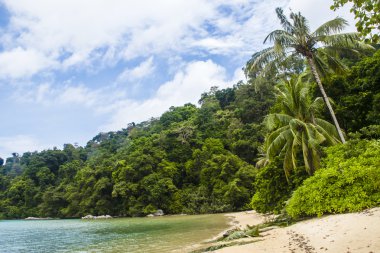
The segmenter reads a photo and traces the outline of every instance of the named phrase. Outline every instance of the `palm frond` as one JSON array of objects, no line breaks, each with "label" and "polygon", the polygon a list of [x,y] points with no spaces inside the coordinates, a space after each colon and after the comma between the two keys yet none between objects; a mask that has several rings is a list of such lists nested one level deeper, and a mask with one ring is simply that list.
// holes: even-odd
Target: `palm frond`
[{"label": "palm frond", "polygon": [[322,97],[318,97],[311,103],[310,108],[310,110],[313,114],[321,111],[324,107],[325,106],[324,101]]},{"label": "palm frond", "polygon": [[275,9],[278,18],[279,18],[280,21],[282,26],[283,26],[284,30],[288,32],[289,33],[293,33],[294,28],[292,24],[289,21],[285,15],[284,16],[283,9],[281,8],[276,8],[276,11]]},{"label": "palm frond", "polygon": [[285,147],[286,151],[284,157],[283,165],[284,171],[287,179],[287,181],[290,175],[291,170],[295,169],[294,164],[292,153],[292,140],[288,140]]},{"label": "palm frond", "polygon": [[292,156],[293,164],[293,168],[297,168],[297,155],[299,148],[300,143],[299,138],[294,138],[292,146]]},{"label": "palm frond", "polygon": [[[306,74],[297,78],[287,73],[290,69],[299,72],[305,71],[306,62],[313,71],[308,76],[313,76],[318,80],[333,71],[341,73],[345,71],[346,67],[339,59],[341,52],[351,52],[356,54],[363,50],[373,49],[360,41],[358,33],[352,33],[334,34],[342,31],[347,24],[344,19],[338,17],[323,24],[311,34],[307,19],[300,13],[291,12],[289,20],[281,8],[277,8],[276,12],[284,30],[276,30],[268,34],[263,43],[273,42],[273,46],[254,54],[246,66],[245,73],[256,88],[259,83],[268,84],[268,80],[277,82],[280,76],[285,78],[275,87],[277,102],[281,107],[281,113],[267,115],[265,123],[269,133],[265,139],[265,154],[257,164],[265,164],[276,156],[281,156],[284,160],[284,169],[287,176],[297,164],[297,157],[301,152],[306,171],[311,175],[319,166],[321,146],[338,144],[340,138],[334,125],[315,116],[322,108],[322,99],[318,98],[313,101],[310,96],[309,85],[305,82]],[[304,57],[304,62],[299,60]]]},{"label": "palm frond", "polygon": [[259,159],[256,163],[256,167],[259,168],[265,167],[266,166],[270,163],[270,159],[265,156],[264,156],[260,158]]},{"label": "palm frond", "polygon": [[312,174],[317,170],[320,168],[320,161],[321,157],[318,150],[312,149],[311,152],[312,157],[311,161],[312,165]]},{"label": "palm frond", "polygon": [[285,145],[289,139],[293,136],[291,131],[290,130],[286,130],[282,132],[268,145],[267,152],[266,152],[268,157],[271,158],[272,158],[281,153],[284,148]]},{"label": "palm frond", "polygon": [[312,33],[312,37],[316,37],[330,35],[333,33],[341,32],[348,24],[348,22],[344,19],[340,17],[336,17],[336,18],[326,22],[320,26]]},{"label": "palm frond", "polygon": [[321,58],[323,57],[319,57],[318,54],[315,54],[315,57],[313,58],[315,66],[316,66],[318,74],[322,76],[323,77],[327,76],[332,71],[329,68],[329,67],[326,62]]},{"label": "palm frond", "polygon": [[326,138],[323,134],[319,132],[317,126],[314,124],[307,124],[306,127],[306,131],[308,139],[309,144],[312,149],[318,150],[321,143],[323,143],[326,139]]},{"label": "palm frond", "polygon": [[341,143],[340,139],[335,136],[331,135],[324,129],[320,126],[316,125],[317,130],[322,134],[323,134],[326,139],[326,143],[323,143],[324,145],[329,146],[334,145],[340,143]]},{"label": "palm frond", "polygon": [[265,143],[266,148],[268,148],[270,144],[271,143],[283,132],[288,130],[289,128],[289,126],[287,125],[282,127],[281,127],[278,129],[272,132],[268,135],[267,135]]},{"label": "palm frond", "polygon": [[332,70],[334,73],[339,74],[343,74],[347,72],[348,68],[338,57],[336,57],[330,56],[332,55],[328,53],[327,54],[325,49],[317,51],[320,56],[317,57],[323,57],[324,60],[323,60],[329,68],[328,69],[328,70]]},{"label": "palm frond", "polygon": [[307,142],[306,133],[302,133],[302,146],[301,144],[305,168],[309,175],[311,175],[311,168],[310,163],[309,150]]},{"label": "palm frond", "polygon": [[246,75],[250,74],[254,74],[254,75],[259,72],[264,70],[264,69],[269,66],[267,65],[277,61],[278,61],[284,57],[285,57],[285,55],[276,51],[274,47],[270,47],[263,50],[252,55],[251,59],[247,62],[245,70]]},{"label": "palm frond", "polygon": [[268,34],[266,38],[265,37],[264,42],[265,44],[268,40],[271,42],[277,42],[282,45],[291,45],[295,43],[295,39],[293,35],[283,30],[275,30]]},{"label": "palm frond", "polygon": [[316,37],[316,40],[322,43],[326,47],[331,46],[329,47],[344,48],[349,48],[354,49],[367,50],[373,48],[373,47],[362,42],[361,42],[360,38],[360,34],[356,32],[351,32],[353,33],[343,33]]},{"label": "palm frond", "polygon": [[316,125],[320,127],[322,129],[319,129],[320,132],[325,133],[325,137],[328,136],[332,137],[332,140],[334,140],[332,144],[336,144],[340,142],[341,141],[336,142],[336,140],[339,140],[339,136],[335,126],[329,122],[325,120],[319,118],[315,118],[315,121]]},{"label": "palm frond", "polygon": [[292,35],[293,34],[300,39],[301,39],[300,42],[306,42],[302,40],[309,36],[306,35],[310,34],[310,30],[307,19],[299,12],[297,13],[291,12],[290,17],[293,21],[294,25],[292,26],[294,27],[293,31]]},{"label": "palm frond", "polygon": [[278,128],[278,127],[287,126],[289,123],[293,118],[292,116],[284,114],[276,113],[272,114],[270,114],[266,116],[265,123],[268,129],[271,130]]}]

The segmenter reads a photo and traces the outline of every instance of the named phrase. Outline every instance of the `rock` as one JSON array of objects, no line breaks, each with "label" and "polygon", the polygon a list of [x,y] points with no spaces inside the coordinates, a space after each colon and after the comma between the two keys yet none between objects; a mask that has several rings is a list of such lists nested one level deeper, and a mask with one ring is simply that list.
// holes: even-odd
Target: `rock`
[{"label": "rock", "polygon": [[108,219],[113,218],[112,216],[108,215],[92,216],[94,215],[87,215],[81,218],[84,219]]},{"label": "rock", "polygon": [[81,218],[83,219],[94,219],[94,216],[92,215],[87,215],[83,217]]},{"label": "rock", "polygon": [[164,214],[163,210],[159,209],[152,215],[157,216],[163,216]]},{"label": "rock", "polygon": [[147,217],[154,217],[154,215],[152,214],[148,214]]},{"label": "rock", "polygon": [[54,219],[49,217],[44,218],[36,217],[28,217],[24,219],[27,220],[47,220]]},{"label": "rock", "polygon": [[240,230],[235,229],[231,229],[226,231],[225,231],[222,236],[225,237],[227,237],[234,233],[235,232]]}]

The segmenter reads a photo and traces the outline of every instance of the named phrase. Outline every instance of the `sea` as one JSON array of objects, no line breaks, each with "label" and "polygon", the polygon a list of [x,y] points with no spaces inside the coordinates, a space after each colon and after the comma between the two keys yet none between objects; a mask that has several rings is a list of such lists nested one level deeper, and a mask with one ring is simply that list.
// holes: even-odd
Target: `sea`
[{"label": "sea", "polygon": [[194,249],[195,245],[202,245],[202,242],[215,236],[224,230],[228,228],[228,219],[222,214],[213,214],[211,215],[190,215],[136,218],[121,218],[89,220],[73,219],[39,220],[0,220],[0,252],[14,253],[19,252],[45,252],[49,253],[58,252],[126,252],[130,253],[177,252],[188,252]]}]

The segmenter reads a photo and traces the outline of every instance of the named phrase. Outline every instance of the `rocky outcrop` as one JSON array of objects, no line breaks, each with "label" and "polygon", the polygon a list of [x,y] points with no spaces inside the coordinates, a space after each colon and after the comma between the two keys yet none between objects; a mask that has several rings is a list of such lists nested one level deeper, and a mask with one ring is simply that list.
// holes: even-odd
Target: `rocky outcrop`
[{"label": "rocky outcrop", "polygon": [[49,220],[54,219],[49,217],[44,218],[36,217],[28,217],[24,219],[27,220]]},{"label": "rocky outcrop", "polygon": [[154,213],[152,214],[148,214],[147,217],[153,217],[160,216],[164,216],[164,214],[163,210],[159,209]]},{"label": "rocky outcrop", "polygon": [[87,215],[81,218],[82,219],[108,219],[113,218],[112,216],[108,215],[92,216],[94,215]]},{"label": "rocky outcrop", "polygon": [[159,209],[152,215],[157,216],[163,216],[164,214],[163,210]]}]

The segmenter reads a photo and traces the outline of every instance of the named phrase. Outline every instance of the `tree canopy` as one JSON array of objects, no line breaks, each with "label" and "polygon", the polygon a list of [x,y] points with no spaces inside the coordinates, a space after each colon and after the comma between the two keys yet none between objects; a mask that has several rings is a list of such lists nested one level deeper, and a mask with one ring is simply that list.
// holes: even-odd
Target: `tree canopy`
[{"label": "tree canopy", "polygon": [[377,0],[334,0],[334,4],[331,7],[331,9],[335,10],[349,3],[353,5],[350,10],[355,15],[355,19],[357,19],[356,27],[359,33],[364,37],[367,42],[377,43],[380,39],[379,35],[380,27],[380,2]]},{"label": "tree canopy", "polygon": [[319,88],[339,135],[341,142],[345,142],[344,136],[321,81],[321,78],[332,72],[341,73],[346,70],[346,66],[335,56],[340,53],[347,52],[354,54],[358,53],[358,50],[372,49],[373,48],[360,42],[358,33],[340,33],[347,24],[347,21],[338,17],[325,23],[320,26],[313,32],[311,32],[306,18],[300,13],[291,12],[288,19],[281,8],[276,8],[276,12],[283,29],[273,31],[265,38],[264,43],[267,41],[273,42],[274,45],[256,53],[252,57],[247,63],[245,69],[246,73],[253,81],[253,83],[260,82],[268,76],[277,73],[282,76],[287,73],[285,68],[291,63],[298,62],[300,57],[305,58],[317,83]]},{"label": "tree canopy", "polygon": [[[358,33],[337,34],[346,24],[345,20],[338,18],[321,25],[314,33],[309,30],[306,18],[299,13],[291,13],[289,21],[281,9],[276,9],[283,30],[272,31],[265,39],[275,44],[257,53],[247,62],[245,70],[250,79],[247,83],[241,82],[224,89],[214,87],[200,96],[199,105],[187,104],[171,107],[158,118],[152,118],[144,122],[127,124],[122,130],[98,134],[83,147],[66,143],[62,149],[54,148],[38,152],[14,153],[5,159],[0,159],[0,218],[21,218],[29,216],[52,217],[78,217],[86,215],[144,216],[160,209],[169,214],[186,213],[190,214],[235,211],[253,208],[261,212],[282,212],[293,191],[299,190],[288,209],[295,217],[299,214],[315,214],[313,195],[308,189],[319,189],[321,185],[328,189],[330,182],[343,183],[335,178],[342,170],[339,164],[344,164],[345,179],[356,178],[363,181],[345,184],[349,192],[374,195],[367,198],[355,198],[355,208],[367,207],[375,204],[380,193],[378,181],[368,178],[367,171],[376,175],[378,162],[379,144],[380,130],[380,85],[380,53],[369,52],[365,57],[357,52],[361,48],[371,48],[358,42]],[[326,104],[333,104],[338,116],[351,139],[344,145],[331,147],[339,142],[341,138],[337,132],[340,128],[329,123],[329,113],[320,97],[321,93]],[[336,203],[353,204],[341,199],[339,190],[336,195],[329,195],[328,211],[352,210],[349,208],[336,208]],[[305,203],[305,210],[299,209],[299,203]],[[328,89],[331,99],[324,92],[324,86]],[[265,165],[259,168],[257,164]]]}]

